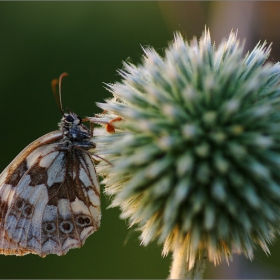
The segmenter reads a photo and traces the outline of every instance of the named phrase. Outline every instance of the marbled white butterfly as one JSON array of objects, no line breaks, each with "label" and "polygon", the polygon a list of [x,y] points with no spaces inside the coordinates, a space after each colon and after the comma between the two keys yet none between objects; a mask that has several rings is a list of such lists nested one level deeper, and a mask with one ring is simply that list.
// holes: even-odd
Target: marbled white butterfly
[{"label": "marbled white butterfly", "polygon": [[59,130],[44,135],[27,146],[7,167],[0,176],[0,253],[7,255],[24,255],[30,253],[37,254],[42,257],[51,254],[64,255],[69,249],[82,247],[87,237],[99,228],[101,215],[100,208],[100,188],[92,156],[95,145],[92,141],[92,132],[82,124],[82,119],[73,112],[65,113],[62,108],[61,101],[61,80],[67,73],[60,75],[59,84],[59,103],[63,116],[59,126]]}]

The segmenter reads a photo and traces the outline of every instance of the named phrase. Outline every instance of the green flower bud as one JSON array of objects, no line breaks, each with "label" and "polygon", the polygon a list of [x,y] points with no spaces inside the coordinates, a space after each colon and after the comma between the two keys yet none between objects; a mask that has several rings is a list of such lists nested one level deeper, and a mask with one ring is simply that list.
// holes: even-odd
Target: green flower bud
[{"label": "green flower bud", "polygon": [[260,43],[243,58],[242,52],[243,48],[233,33],[216,47],[211,42],[209,31],[205,31],[199,42],[195,38],[188,44],[178,32],[162,58],[153,48],[144,48],[145,56],[141,66],[124,63],[124,69],[119,72],[123,79],[120,83],[107,85],[114,97],[103,103],[98,103],[99,107],[107,111],[101,115],[106,121],[121,116],[121,121],[113,123],[117,131],[113,134],[98,132],[96,139],[98,155],[102,156],[112,163],[113,167],[102,161],[97,168],[99,173],[104,175],[105,192],[113,198],[112,207],[120,207],[122,212],[121,217],[129,220],[131,226],[136,224],[141,233],[141,243],[146,245],[155,239],[164,244],[163,254],[184,247],[188,269],[192,269],[196,261],[205,255],[211,261],[218,263],[223,259],[229,260],[231,252],[243,253],[252,260],[256,243],[268,254],[267,244],[271,243],[280,226],[280,91],[279,86],[280,64],[265,64],[271,48]]}]

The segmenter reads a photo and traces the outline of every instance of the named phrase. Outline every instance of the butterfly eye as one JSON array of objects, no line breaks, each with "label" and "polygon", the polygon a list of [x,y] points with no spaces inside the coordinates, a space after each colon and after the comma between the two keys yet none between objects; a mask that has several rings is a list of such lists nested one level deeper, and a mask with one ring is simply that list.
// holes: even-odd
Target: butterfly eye
[{"label": "butterfly eye", "polygon": [[68,122],[72,122],[70,123],[74,122],[74,118],[70,115],[67,115],[65,118],[65,120]]}]

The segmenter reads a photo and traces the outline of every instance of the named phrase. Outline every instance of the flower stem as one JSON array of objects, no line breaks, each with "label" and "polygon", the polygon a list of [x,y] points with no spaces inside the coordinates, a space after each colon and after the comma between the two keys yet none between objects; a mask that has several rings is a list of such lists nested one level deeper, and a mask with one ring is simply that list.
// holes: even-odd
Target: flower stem
[{"label": "flower stem", "polygon": [[177,245],[173,251],[173,261],[171,266],[169,279],[202,279],[202,277],[206,267],[206,253],[200,254],[198,253],[195,260],[193,267],[189,270],[189,264],[187,261],[188,246],[187,245],[187,239]]}]

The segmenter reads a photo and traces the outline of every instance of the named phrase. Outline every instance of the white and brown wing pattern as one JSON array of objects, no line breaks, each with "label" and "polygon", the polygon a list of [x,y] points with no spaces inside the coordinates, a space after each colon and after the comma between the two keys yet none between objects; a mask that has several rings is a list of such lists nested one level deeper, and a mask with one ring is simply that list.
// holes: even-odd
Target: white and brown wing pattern
[{"label": "white and brown wing pattern", "polygon": [[48,254],[64,255],[69,249],[81,247],[87,237],[99,228],[101,215],[100,210],[100,188],[90,150],[96,146],[91,140],[92,136],[89,130],[81,123],[81,119],[71,111],[68,115],[64,113],[60,126],[60,130],[46,135],[33,142],[20,153],[0,175],[0,253],[7,255],[13,254],[18,255],[24,255],[30,253],[37,254],[43,257]]}]

